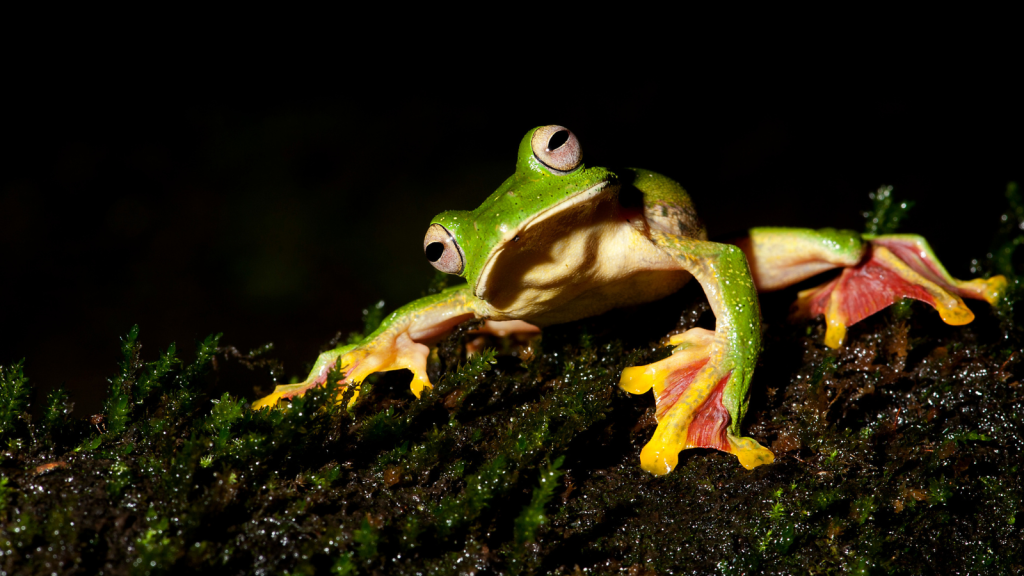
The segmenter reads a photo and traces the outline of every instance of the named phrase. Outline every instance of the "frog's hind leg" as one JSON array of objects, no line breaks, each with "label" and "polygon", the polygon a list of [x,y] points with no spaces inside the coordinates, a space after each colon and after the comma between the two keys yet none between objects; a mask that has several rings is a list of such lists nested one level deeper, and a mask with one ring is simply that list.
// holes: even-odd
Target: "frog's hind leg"
[{"label": "frog's hind leg", "polygon": [[689,448],[713,448],[734,454],[747,469],[774,461],[772,453],[752,439],[740,436],[740,426],[746,407],[749,384],[760,348],[760,316],[752,281],[742,252],[734,247],[694,239],[654,233],[654,241],[700,282],[716,316],[716,330],[692,329],[668,340],[675,348],[671,357],[649,365],[627,368],[621,376],[620,387],[636,395],[653,389],[656,397],[658,426],[651,440],[641,452],[641,467],[655,474],[667,474],[677,465],[679,451]]},{"label": "frog's hind leg", "polygon": [[820,286],[800,292],[792,310],[795,318],[808,318],[824,314],[827,326],[825,344],[835,349],[842,345],[848,327],[904,298],[917,299],[935,308],[946,323],[953,325],[968,324],[975,317],[961,298],[981,299],[995,305],[1007,285],[1003,276],[965,281],[952,277],[945,269],[923,237],[915,235],[861,235],[851,231],[774,228],[754,228],[748,238],[737,243],[748,256],[759,291],[768,291],[783,288],[830,268],[845,268],[838,277]]}]

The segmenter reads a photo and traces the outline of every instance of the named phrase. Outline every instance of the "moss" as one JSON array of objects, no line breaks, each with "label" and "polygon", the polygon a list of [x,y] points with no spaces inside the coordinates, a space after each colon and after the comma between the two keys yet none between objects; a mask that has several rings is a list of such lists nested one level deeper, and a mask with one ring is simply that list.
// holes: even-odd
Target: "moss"
[{"label": "moss", "polygon": [[30,393],[30,387],[23,371],[23,360],[9,367],[0,366],[0,439],[10,436],[15,430],[18,420],[27,407]]},{"label": "moss", "polygon": [[896,231],[915,203],[910,201],[904,201],[896,202],[892,194],[893,186],[882,186],[875,192],[868,195],[872,203],[872,209],[863,214],[866,220],[865,229],[866,233],[877,235],[890,234]]},{"label": "moss", "polygon": [[45,402],[40,427],[41,432],[48,437],[50,442],[59,443],[59,438],[69,426],[71,422],[72,405],[66,388],[60,386],[49,393]]},{"label": "moss", "polygon": [[547,463],[541,468],[538,485],[533,489],[529,503],[525,505],[514,523],[514,539],[504,546],[504,555],[508,561],[509,572],[516,574],[526,571],[534,572],[543,557],[539,554],[540,548],[534,543],[543,526],[548,523],[547,506],[552,499],[558,486],[558,481],[564,472],[559,469],[564,461],[564,457],[559,457],[552,463]]},{"label": "moss", "polygon": [[[158,398],[128,405],[120,432],[69,422],[67,438],[49,446],[51,455],[86,444],[68,466],[36,477],[28,472],[47,456],[28,449],[17,452],[4,496],[11,511],[3,526],[17,562],[32,565],[54,560],[81,571],[94,567],[130,573],[217,569],[348,573],[429,571],[452,574],[461,565],[521,573],[571,570],[576,564],[603,573],[633,567],[663,572],[679,565],[719,572],[828,570],[912,572],[921,560],[935,567],[953,561],[991,571],[1012,568],[1017,548],[1016,508],[1022,492],[1010,468],[1021,419],[983,408],[1013,399],[1016,360],[986,360],[985,331],[936,327],[935,337],[913,346],[898,378],[886,349],[904,331],[883,317],[860,329],[849,348],[834,354],[801,333],[805,327],[779,325],[759,377],[789,380],[770,396],[764,387],[755,394],[750,427],[762,439],[798,438],[798,447],[778,451],[779,463],[746,473],[727,455],[704,451],[686,452],[674,474],[658,479],[636,469],[638,451],[650,433],[650,399],[625,396],[614,387],[620,366],[657,359],[663,351],[619,338],[626,318],[613,316],[587,323],[593,346],[580,349],[572,326],[551,330],[530,360],[519,364],[490,352],[445,368],[434,392],[417,401],[408,397],[399,378],[383,377],[351,414],[330,401],[331,391],[316,391],[282,411],[252,413],[242,400],[221,393],[211,402],[198,375],[186,380],[174,366],[160,378],[168,388]],[[73,474],[83,483],[73,507],[37,496],[30,486],[59,482]],[[39,552],[51,529],[32,519],[51,518],[58,505],[69,512],[53,522],[76,551],[55,559]],[[75,511],[98,504],[110,520],[102,524]],[[784,367],[781,358],[794,352],[803,359]],[[699,306],[678,300],[687,318]],[[84,489],[91,481],[105,488],[99,495]],[[956,512],[964,502],[975,502],[968,513]],[[972,541],[997,547],[986,553]]]},{"label": "moss", "polygon": [[12,488],[8,486],[10,480],[6,477],[0,477],[0,518],[1,518],[6,520],[13,503],[12,500],[13,492]]},{"label": "moss", "polygon": [[481,466],[477,472],[466,478],[464,490],[460,493],[444,497],[434,509],[433,514],[437,521],[436,531],[443,538],[475,521],[496,496],[501,496],[514,479],[507,461],[504,456],[499,455]]}]

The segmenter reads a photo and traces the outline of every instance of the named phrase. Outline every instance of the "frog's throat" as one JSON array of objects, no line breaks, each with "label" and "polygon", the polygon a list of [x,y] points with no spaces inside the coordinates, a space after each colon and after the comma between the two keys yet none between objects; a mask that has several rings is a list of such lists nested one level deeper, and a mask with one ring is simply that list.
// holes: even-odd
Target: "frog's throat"
[{"label": "frog's throat", "polygon": [[516,228],[506,232],[487,256],[486,263],[474,285],[473,292],[479,298],[487,300],[483,287],[487,285],[486,281],[498,256],[506,246],[531,227],[559,214],[585,203],[590,202],[602,194],[609,194],[618,190],[618,186],[609,186],[610,181],[606,180],[576,194],[520,223]]}]

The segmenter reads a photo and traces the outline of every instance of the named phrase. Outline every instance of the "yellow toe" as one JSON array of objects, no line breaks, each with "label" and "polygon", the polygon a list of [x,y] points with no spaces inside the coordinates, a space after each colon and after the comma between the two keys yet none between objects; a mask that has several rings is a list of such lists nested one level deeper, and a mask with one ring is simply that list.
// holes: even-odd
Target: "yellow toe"
[{"label": "yellow toe", "polygon": [[754,440],[746,437],[737,438],[729,436],[729,442],[732,448],[731,452],[738,458],[740,463],[744,468],[749,470],[761,465],[773,463],[774,457],[772,452]]},{"label": "yellow toe", "polygon": [[643,449],[640,457],[642,469],[659,476],[667,474],[673,470],[678,464],[678,458],[679,448],[668,446],[656,441],[652,440]]},{"label": "yellow toe", "polygon": [[1007,287],[1008,283],[1005,277],[1001,275],[997,275],[987,279],[980,278],[968,281],[961,282],[956,286],[962,290],[967,290],[976,294],[991,305],[995,305],[999,302]]},{"label": "yellow toe", "polygon": [[645,366],[637,366],[624,369],[619,384],[620,388],[625,391],[634,394],[643,394],[649,391],[659,380],[664,379],[664,375],[659,377],[659,372],[653,364]]},{"label": "yellow toe", "polygon": [[947,293],[948,298],[936,299],[936,309],[945,323],[950,325],[957,326],[968,324],[973,321],[975,317],[973,313],[964,303],[959,297]]},{"label": "yellow toe", "polygon": [[834,292],[830,298],[829,304],[825,314],[827,330],[826,331],[825,342],[826,346],[835,349],[840,348],[844,343],[847,331],[845,320],[839,312],[838,294]]},{"label": "yellow toe", "polygon": [[424,389],[432,389],[432,385],[429,380],[425,375],[414,373],[414,376],[409,387],[418,400],[419,399]]}]

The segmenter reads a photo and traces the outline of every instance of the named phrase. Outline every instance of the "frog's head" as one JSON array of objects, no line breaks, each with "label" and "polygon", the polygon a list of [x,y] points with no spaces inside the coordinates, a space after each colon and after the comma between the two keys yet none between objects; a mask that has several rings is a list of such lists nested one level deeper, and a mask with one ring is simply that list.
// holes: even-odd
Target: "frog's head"
[{"label": "frog's head", "polygon": [[498,255],[509,246],[524,246],[520,242],[539,243],[547,234],[540,224],[572,208],[590,204],[600,195],[612,192],[615,175],[603,168],[588,168],[583,164],[581,147],[575,135],[563,126],[552,125],[531,129],[520,142],[515,173],[509,178],[474,211],[445,211],[433,219],[424,239],[425,254],[433,266],[441,271],[465,277],[478,297],[486,298],[487,277],[491,273]]}]

